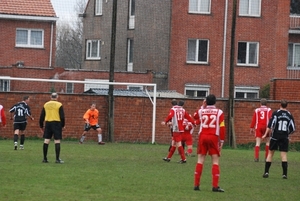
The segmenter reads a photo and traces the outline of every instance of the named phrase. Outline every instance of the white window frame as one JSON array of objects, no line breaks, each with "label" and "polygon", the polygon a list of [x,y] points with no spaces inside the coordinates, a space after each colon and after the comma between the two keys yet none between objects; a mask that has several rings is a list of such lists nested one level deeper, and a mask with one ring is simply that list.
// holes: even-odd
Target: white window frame
[{"label": "white window frame", "polygon": [[[10,91],[10,80],[4,79],[2,80],[0,80],[0,91],[5,92]],[[11,77],[9,76],[3,76],[9,78]]]},{"label": "white window frame", "polygon": [[133,46],[134,44],[133,39],[128,38],[127,41],[127,71],[132,72],[133,70]]},{"label": "white window frame", "polygon": [[[21,28],[17,28],[16,31],[16,42],[15,40],[16,44],[15,43],[16,47],[20,47],[33,48],[44,48],[44,30],[40,29],[31,29]],[[26,44],[20,43],[18,43],[18,31],[27,31],[27,35]],[[31,44],[31,40],[33,40],[32,35],[33,35],[32,32],[40,32],[41,36],[41,44]]]},{"label": "white window frame", "polygon": [[142,91],[143,90],[143,86],[135,85],[130,85],[132,86],[127,86],[127,90],[134,90],[132,91],[137,90],[141,90]]},{"label": "white window frame", "polygon": [[[192,84],[185,84],[184,94],[185,96],[189,96],[191,95],[187,95],[187,91],[194,91],[192,98],[193,97],[197,97],[197,98],[199,97],[203,98],[209,95],[210,93],[210,85],[206,85]],[[203,96],[198,96],[197,93],[198,92],[203,92],[207,93]]]},{"label": "white window frame", "polygon": [[97,16],[102,15],[103,4],[103,0],[95,0],[95,15]]},{"label": "white window frame", "polygon": [[[87,91],[92,88],[93,89],[109,89],[109,85],[107,84],[108,85],[104,84],[90,83],[85,83],[84,86],[84,91]],[[109,82],[109,80],[105,79],[85,79],[85,81],[98,82]]]},{"label": "white window frame", "polygon": [[[209,40],[207,39],[188,39],[187,50],[187,63],[204,64],[208,64],[209,58]],[[207,42],[206,53],[206,61],[199,61],[199,48],[201,48],[199,44],[200,42],[201,41],[205,41]],[[190,47],[190,43],[193,41],[195,41],[195,47]],[[194,57],[192,61],[191,57]]]},{"label": "white window frame", "polygon": [[129,23],[128,28],[130,29],[134,29],[135,27],[135,0],[129,0]]},{"label": "white window frame", "polygon": [[[99,40],[87,40],[86,43],[86,59],[89,60],[99,60],[101,59],[100,54],[100,47],[101,41]],[[96,56],[93,56],[91,55],[93,50],[93,46],[94,42],[97,42],[97,51]]]},{"label": "white window frame", "polygon": [[300,69],[300,43],[289,43],[288,46],[288,68],[291,69]]},{"label": "white window frame", "polygon": [[66,83],[66,93],[70,94],[74,93],[74,83]]},{"label": "white window frame", "polygon": [[188,11],[189,13],[204,14],[210,14],[211,12],[211,0],[189,0],[189,11]]},{"label": "white window frame", "polygon": [[[259,99],[259,95],[260,87],[255,87],[239,86],[235,86],[234,98],[236,98],[236,93],[244,93],[244,97],[242,98],[247,99]],[[252,94],[255,93],[257,95],[256,98],[249,97],[250,93]]]},{"label": "white window frame", "polygon": [[[259,42],[253,42],[239,41],[238,44],[237,64],[237,65],[244,66],[258,66],[259,60]],[[241,43],[246,43],[246,49],[244,54],[243,55],[245,58],[245,63],[242,63],[239,58],[240,54],[242,54],[241,50],[239,50],[239,44]],[[251,52],[251,48],[250,48],[252,45],[256,45],[255,50],[255,52],[253,53]],[[255,60],[253,62],[253,64],[251,60]],[[251,57],[255,56],[254,57],[254,58]],[[254,53],[255,55],[253,55]]]},{"label": "white window frame", "polygon": [[[257,17],[260,17],[261,15],[261,0],[240,0],[239,3],[239,16]],[[255,9],[254,5],[257,5],[257,8]],[[257,12],[254,12],[255,11]]]}]

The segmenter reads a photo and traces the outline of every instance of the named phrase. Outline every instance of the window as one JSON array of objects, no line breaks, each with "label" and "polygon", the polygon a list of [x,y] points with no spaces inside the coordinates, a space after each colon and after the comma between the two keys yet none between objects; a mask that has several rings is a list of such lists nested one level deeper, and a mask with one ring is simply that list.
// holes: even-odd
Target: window
[{"label": "window", "polygon": [[74,92],[74,83],[66,83],[66,93],[70,94]]},{"label": "window", "polygon": [[86,49],[86,59],[95,59],[100,60],[100,40],[87,40]]},{"label": "window", "polygon": [[108,84],[94,83],[92,82],[109,82],[109,80],[99,79],[85,79],[85,81],[89,81],[92,83],[85,83],[84,86],[84,91],[87,91],[92,88],[93,89],[109,89],[109,85]]},{"label": "window", "polygon": [[257,87],[235,87],[235,98],[240,99],[258,99],[259,97],[259,89],[261,88]]},{"label": "window", "polygon": [[207,40],[193,39],[189,39],[188,42],[187,63],[208,63],[208,51],[209,41]]},{"label": "window", "polygon": [[288,46],[288,66],[293,68],[298,67],[300,67],[300,44],[292,43],[291,42]]},{"label": "window", "polygon": [[135,0],[129,0],[129,29],[134,29],[135,27]]},{"label": "window", "polygon": [[128,91],[129,90],[138,91],[143,90],[143,86],[137,86],[131,85],[133,86],[127,86]]},{"label": "window", "polygon": [[207,96],[208,96],[210,88],[210,86],[208,85],[189,84],[186,84],[185,87],[185,95],[189,97],[203,97],[203,98]]},{"label": "window", "polygon": [[95,15],[102,15],[102,1],[104,0],[96,0],[95,3]]},{"label": "window", "polygon": [[189,0],[189,13],[197,13],[206,14],[210,14],[211,0]]},{"label": "window", "polygon": [[259,43],[255,42],[239,42],[238,45],[238,60],[237,62],[238,64],[247,65],[257,66],[258,64],[258,49]]},{"label": "window", "polygon": [[239,15],[242,16],[252,16],[259,17],[261,12],[261,0],[240,0],[239,7]]},{"label": "window", "polygon": [[290,3],[290,14],[293,15],[299,15],[300,13],[300,3],[299,5],[300,1],[298,0],[291,0]]},{"label": "window", "polygon": [[127,71],[133,71],[133,41],[132,39],[128,39],[127,44]]},{"label": "window", "polygon": [[16,33],[16,47],[20,47],[39,48],[43,48],[44,46],[44,32],[43,30],[33,29],[29,29],[17,28]]},{"label": "window", "polygon": [[10,91],[10,80],[0,80],[0,91]]}]

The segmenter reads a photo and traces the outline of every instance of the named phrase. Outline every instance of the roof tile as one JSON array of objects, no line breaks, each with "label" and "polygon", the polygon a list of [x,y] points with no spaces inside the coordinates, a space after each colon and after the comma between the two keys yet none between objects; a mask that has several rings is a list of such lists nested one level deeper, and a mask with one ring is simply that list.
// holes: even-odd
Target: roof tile
[{"label": "roof tile", "polygon": [[0,0],[0,14],[21,15],[37,16],[56,17],[56,14],[50,0]]}]

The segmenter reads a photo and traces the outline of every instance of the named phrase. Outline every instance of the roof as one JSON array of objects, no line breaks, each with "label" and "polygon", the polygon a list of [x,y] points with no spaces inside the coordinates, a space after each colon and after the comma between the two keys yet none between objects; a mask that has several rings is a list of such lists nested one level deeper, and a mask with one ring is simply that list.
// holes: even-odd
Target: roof
[{"label": "roof", "polygon": [[[113,94],[116,96],[125,96],[142,97],[148,97],[146,91],[140,90],[136,90],[118,89],[114,89],[114,90]],[[156,94],[156,97],[169,98],[186,98],[186,96],[175,91],[169,90],[158,90]],[[94,88],[90,88],[90,89],[84,92],[85,93],[90,93],[100,95],[108,95],[108,89]],[[149,95],[152,96],[153,96],[153,91],[149,91]]]},{"label": "roof", "polygon": [[37,16],[50,17],[56,17],[56,14],[50,0],[0,0],[0,14],[15,15]]}]

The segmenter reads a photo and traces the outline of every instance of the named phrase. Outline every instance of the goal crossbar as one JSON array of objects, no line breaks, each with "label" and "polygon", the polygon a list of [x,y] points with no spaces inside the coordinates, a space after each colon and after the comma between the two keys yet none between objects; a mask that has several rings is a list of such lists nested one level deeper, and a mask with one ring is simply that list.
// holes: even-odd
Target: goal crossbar
[{"label": "goal crossbar", "polygon": [[4,76],[0,76],[0,80],[7,80],[26,81],[46,82],[71,83],[86,84],[94,84],[113,85],[121,85],[138,86],[136,85],[143,86],[149,86],[153,87],[153,97],[152,99],[146,88],[146,92],[153,106],[152,123],[152,144],[156,143],[155,142],[155,131],[156,103],[157,85],[154,83],[137,83],[117,82],[110,82],[96,81],[94,80],[90,81],[70,80],[47,79],[33,78],[26,78],[14,77]]}]

